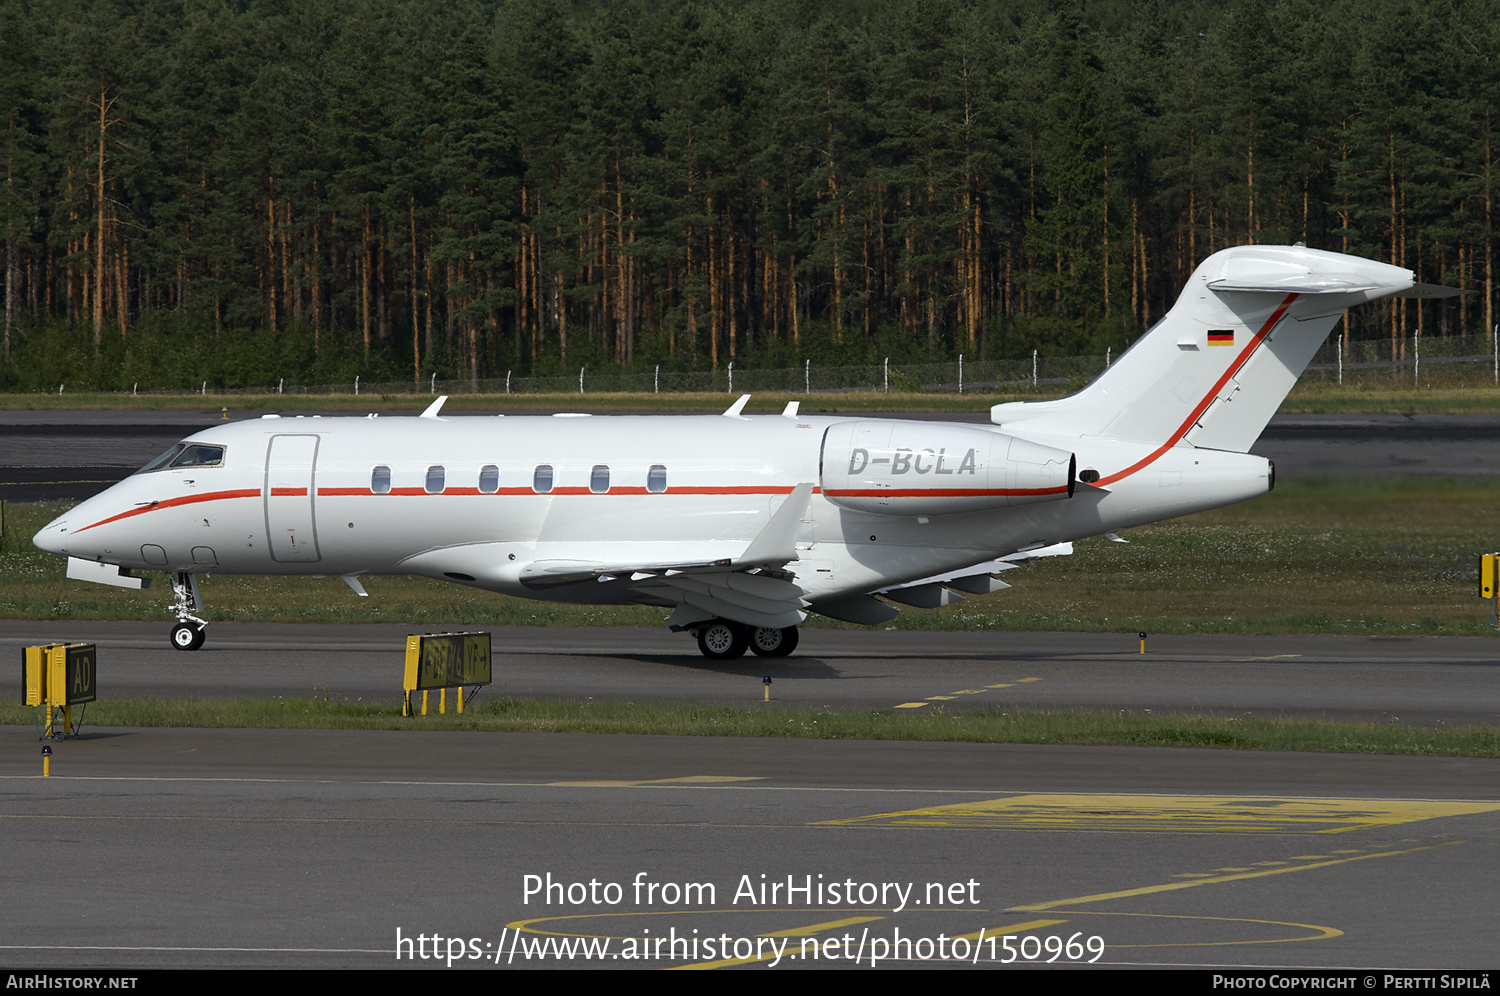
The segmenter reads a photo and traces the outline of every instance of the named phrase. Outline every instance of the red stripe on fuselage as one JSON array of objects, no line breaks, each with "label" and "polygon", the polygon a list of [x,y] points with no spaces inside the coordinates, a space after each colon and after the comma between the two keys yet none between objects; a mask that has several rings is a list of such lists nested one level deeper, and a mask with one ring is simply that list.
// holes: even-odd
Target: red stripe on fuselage
[{"label": "red stripe on fuselage", "polygon": [[1131,475],[1156,461],[1169,449],[1176,445],[1211,404],[1225,384],[1244,364],[1252,353],[1269,334],[1299,295],[1293,293],[1288,295],[1282,303],[1231,364],[1168,440],[1146,457],[1122,470],[1101,479],[1095,483],[1102,487]]},{"label": "red stripe on fuselage", "polygon": [[[150,503],[104,519],[73,531],[74,535],[93,528],[149,512],[210,501],[261,496],[261,490],[257,488],[210,492],[179,497]],[[302,489],[299,493],[306,494],[306,489]]]}]

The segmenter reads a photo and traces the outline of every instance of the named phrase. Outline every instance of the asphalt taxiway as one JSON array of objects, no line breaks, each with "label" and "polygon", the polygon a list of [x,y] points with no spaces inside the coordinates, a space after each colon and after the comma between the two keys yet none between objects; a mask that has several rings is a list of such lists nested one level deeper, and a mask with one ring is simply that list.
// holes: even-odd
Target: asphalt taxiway
[{"label": "asphalt taxiway", "polygon": [[0,961],[14,968],[273,967],[453,968],[738,967],[975,966],[1058,964],[1468,969],[1494,966],[1493,883],[1500,872],[1500,760],[1151,749],[529,734],[107,729],[58,745],[45,780],[30,729],[0,728],[0,826],[8,856]]},{"label": "asphalt taxiway", "polygon": [[[45,779],[31,728],[0,728],[0,829],[8,857],[0,962],[16,967],[445,967],[666,967],[755,968],[950,965],[1057,964],[1474,969],[1493,966],[1493,882],[1500,873],[1500,760],[1168,749],[532,734],[87,728],[82,738],[57,744]],[[1198,637],[1151,638],[1147,656],[1105,635],[1007,634],[1001,647],[985,634],[809,632],[796,658],[710,666],[669,633],[567,629],[495,630],[498,693],[756,703],[760,672],[781,669],[771,706],[966,708],[983,703],[1073,707],[1106,702],[1214,711],[1259,688],[1255,708],[1281,713],[1304,695],[1342,716],[1363,706],[1407,713],[1427,695],[1432,713],[1487,721],[1495,664],[1488,640]],[[404,627],[213,625],[210,649],[190,654],[168,649],[158,624],[0,623],[0,656],[41,635],[98,642],[101,695],[308,695],[313,686],[394,699]]]}]

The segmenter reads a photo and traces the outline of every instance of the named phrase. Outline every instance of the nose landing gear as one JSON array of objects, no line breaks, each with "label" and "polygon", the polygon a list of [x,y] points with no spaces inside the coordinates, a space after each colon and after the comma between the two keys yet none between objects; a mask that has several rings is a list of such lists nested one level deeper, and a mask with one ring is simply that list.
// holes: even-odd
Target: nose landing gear
[{"label": "nose landing gear", "polygon": [[173,611],[179,621],[172,628],[169,641],[175,649],[183,651],[195,651],[201,648],[205,641],[206,621],[192,613],[202,611],[202,603],[194,574],[179,572],[170,576],[174,595]]}]

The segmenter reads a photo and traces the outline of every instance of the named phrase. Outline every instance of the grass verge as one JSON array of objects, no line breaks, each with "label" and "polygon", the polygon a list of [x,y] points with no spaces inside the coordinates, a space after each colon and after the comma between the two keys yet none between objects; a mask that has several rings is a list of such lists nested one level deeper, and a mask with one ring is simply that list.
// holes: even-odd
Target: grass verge
[{"label": "grass verge", "polygon": [[[584,704],[497,699],[471,706],[464,713],[403,718],[398,706],[316,699],[219,700],[141,699],[98,702],[88,707],[85,730],[97,726],[573,733],[1044,744],[1159,746],[1481,757],[1500,757],[1500,729],[1483,727],[1426,728],[1395,724],[1361,724],[1258,718],[1221,718],[1180,715],[1141,716],[1122,713],[1034,712],[1005,709],[840,712],[782,708],[777,704],[754,708],[593,702]],[[15,703],[0,704],[0,725],[31,724],[31,710]]]}]

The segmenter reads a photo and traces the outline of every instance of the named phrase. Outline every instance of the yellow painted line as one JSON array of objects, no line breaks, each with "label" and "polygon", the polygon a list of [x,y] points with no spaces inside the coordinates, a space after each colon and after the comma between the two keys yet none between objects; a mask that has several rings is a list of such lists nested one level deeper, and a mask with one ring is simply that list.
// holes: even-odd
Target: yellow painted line
[{"label": "yellow painted line", "polygon": [[1108,944],[1110,950],[1133,948],[1165,948],[1258,945],[1302,942],[1337,938],[1344,935],[1343,931],[1335,928],[1303,923],[1246,918],[1121,912],[1085,912],[1077,914],[1081,916],[1126,917],[1189,921],[1207,921],[1236,924],[1249,924],[1300,928],[1313,932],[1306,937],[1277,937],[1220,941],[1174,941],[1159,943],[1133,944]]},{"label": "yellow painted line", "polygon": [[1233,659],[1233,662],[1247,662],[1273,660],[1292,658],[1300,658],[1302,654],[1279,654],[1274,655],[1250,657]]},{"label": "yellow painted line", "polygon": [[957,695],[978,694],[982,693],[985,689],[970,689],[966,690],[962,690],[956,691],[950,694]]},{"label": "yellow painted line", "polygon": [[962,939],[970,941],[978,941],[984,938],[998,937],[1030,931],[1069,922],[1065,920],[1056,920],[1040,919],[998,928],[986,928],[980,931],[951,938],[953,940]]},{"label": "yellow painted line", "polygon": [[[812,936],[822,932],[883,919],[878,917],[855,917],[802,927],[760,934],[758,936],[767,938],[782,937],[803,937]],[[707,970],[755,963],[776,959],[777,953],[766,953],[742,959],[729,959],[675,966],[669,970]]]},{"label": "yellow painted line", "polygon": [[1465,841],[1447,841],[1439,843],[1419,846],[1405,849],[1371,853],[1358,856],[1282,868],[1211,877],[1193,881],[1175,882],[1035,904],[1019,905],[1011,908],[1015,911],[1038,912],[1057,908],[1147,895],[1192,888],[1205,885],[1247,880],[1322,868],[1374,858],[1397,856],[1461,843]]},{"label": "yellow painted line", "polygon": [[1030,677],[1026,678],[1022,678],[1017,680],[1022,683],[1029,682],[1035,682],[1043,679],[1039,677]]},{"label": "yellow painted line", "polygon": [[692,784],[717,784],[764,780],[764,776],[738,776],[695,775],[649,780],[609,780],[571,781],[547,783],[552,786],[590,787],[629,787],[653,785]]},{"label": "yellow painted line", "polygon": [[923,707],[928,703],[924,702],[907,702],[895,706],[895,708],[904,708],[908,709],[913,708],[919,708]]},{"label": "yellow painted line", "polygon": [[927,701],[945,701],[950,700],[955,696],[947,695],[936,695],[934,696],[929,696]]},{"label": "yellow painted line", "polygon": [[986,686],[987,688],[992,689],[996,689],[1012,687],[1012,683],[1002,683],[998,684],[994,684]]},{"label": "yellow painted line", "polygon": [[[1070,794],[1030,794],[825,821],[816,825],[1105,831],[1118,832],[1226,833],[1334,833],[1500,810],[1500,802],[1466,803],[1440,801],[1200,796],[1138,796]],[[1222,871],[1245,871],[1249,868],[1218,869]],[[1360,850],[1331,852],[1353,854]]]}]

